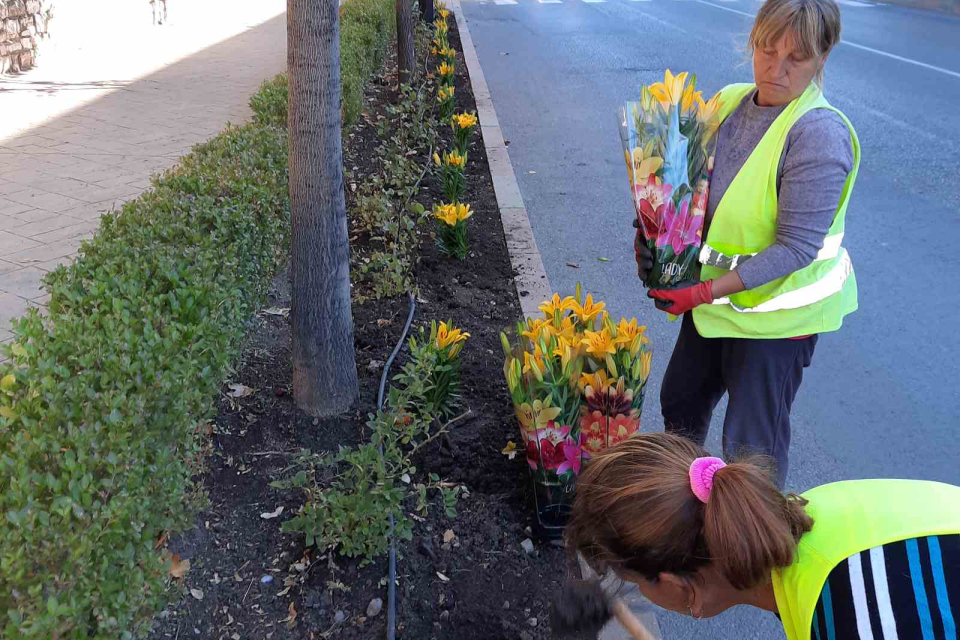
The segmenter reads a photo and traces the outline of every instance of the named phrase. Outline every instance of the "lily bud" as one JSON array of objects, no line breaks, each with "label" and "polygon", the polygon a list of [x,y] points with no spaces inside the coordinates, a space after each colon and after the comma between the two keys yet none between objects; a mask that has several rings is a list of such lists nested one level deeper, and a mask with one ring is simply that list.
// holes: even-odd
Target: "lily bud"
[{"label": "lily bud", "polygon": [[615,363],[613,359],[608,353],[605,358],[606,365],[608,373],[611,378],[617,378],[619,374]]},{"label": "lily bud", "polygon": [[501,345],[505,356],[510,356],[512,352],[509,341],[505,333],[501,331],[500,336]]}]

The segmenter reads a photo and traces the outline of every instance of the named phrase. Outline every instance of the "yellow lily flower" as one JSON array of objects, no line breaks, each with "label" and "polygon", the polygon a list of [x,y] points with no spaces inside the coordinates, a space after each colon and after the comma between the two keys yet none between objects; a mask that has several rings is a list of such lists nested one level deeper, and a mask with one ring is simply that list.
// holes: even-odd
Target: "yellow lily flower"
[{"label": "yellow lily flower", "polygon": [[628,171],[629,179],[633,185],[638,185],[646,183],[650,175],[659,170],[663,163],[663,159],[655,156],[645,157],[643,148],[635,147],[631,155],[625,149],[624,153]]},{"label": "yellow lily flower", "polygon": [[589,331],[585,331],[585,337],[582,343],[586,348],[587,353],[601,360],[605,359],[607,355],[612,355],[616,353],[616,349],[613,338],[607,328],[599,332]]},{"label": "yellow lily flower", "polygon": [[441,164],[441,160],[439,155],[435,152],[433,155],[433,160],[436,166],[440,166]]},{"label": "yellow lily flower", "polygon": [[719,110],[722,105],[719,92],[708,101],[704,102],[702,97],[697,96],[697,116],[700,122],[706,123],[712,120]]},{"label": "yellow lily flower", "polygon": [[452,166],[461,167],[465,165],[465,157],[461,155],[455,150],[452,151],[444,154],[444,160],[447,164]]},{"label": "yellow lily flower", "polygon": [[521,335],[531,341],[535,341],[539,338],[541,330],[548,322],[548,320],[543,318],[529,318],[526,323],[527,331],[522,332]]},{"label": "yellow lily flower", "polygon": [[442,204],[434,205],[433,213],[434,217],[449,226],[455,226],[458,221],[455,205]]},{"label": "yellow lily flower", "polygon": [[583,325],[591,326],[594,319],[603,312],[605,306],[604,302],[593,303],[592,294],[587,294],[586,300],[582,306],[574,302],[572,309]]},{"label": "yellow lily flower", "polygon": [[578,336],[577,332],[577,328],[573,318],[569,316],[566,316],[561,319],[559,327],[553,324],[550,325],[553,332],[558,338],[561,337],[569,343],[574,349],[580,342],[583,336]]},{"label": "yellow lily flower", "polygon": [[469,338],[470,334],[453,327],[452,324],[448,326],[446,322],[441,322],[437,332],[436,345],[438,349],[443,349],[452,344],[462,342]]},{"label": "yellow lily flower", "polygon": [[478,122],[476,114],[462,113],[460,114],[456,114],[451,117],[454,129],[468,129],[477,125]]},{"label": "yellow lily flower", "polygon": [[562,313],[573,308],[573,305],[577,303],[572,297],[568,296],[562,300],[557,293],[554,293],[552,299],[544,302],[538,307],[547,317],[552,318],[555,312],[559,311]]},{"label": "yellow lily flower", "polygon": [[610,379],[607,373],[603,368],[592,374],[585,373],[581,375],[580,382],[581,389],[584,389],[588,386],[596,390],[604,388],[610,384]]},{"label": "yellow lily flower", "polygon": [[534,371],[538,378],[542,378],[542,372],[544,368],[543,354],[539,346],[536,346],[533,354],[524,351],[524,360],[523,373],[528,373],[533,371],[533,367],[537,367],[537,371]]},{"label": "yellow lily flower", "polygon": [[442,102],[449,98],[451,98],[454,96],[455,90],[454,86],[450,86],[448,87],[443,87],[439,88],[438,93],[438,101]]},{"label": "yellow lily flower", "polygon": [[450,12],[446,9],[441,9],[439,10],[439,14],[445,21],[448,17]]},{"label": "yellow lily flower", "polygon": [[681,113],[685,114],[689,112],[695,103],[699,105],[702,101],[702,91],[694,91],[694,85],[690,84],[686,88],[683,93],[681,101]]},{"label": "yellow lily flower", "polygon": [[637,319],[633,318],[628,322],[625,318],[621,318],[616,328],[617,335],[615,341],[618,346],[631,345],[636,337],[641,336],[644,342],[649,340],[643,335],[647,327],[641,325],[638,326]]},{"label": "yellow lily flower", "polygon": [[449,75],[453,75],[454,71],[454,65],[450,64],[446,62],[442,62],[438,67],[438,71],[439,75],[444,76]]},{"label": "yellow lily flower", "polygon": [[549,423],[557,418],[561,412],[561,408],[551,406],[550,397],[542,401],[538,399],[531,403],[523,403],[520,407],[516,409],[518,420],[523,428],[529,431],[544,429],[548,427]]},{"label": "yellow lily flower", "polygon": [[571,346],[568,341],[564,338],[560,336],[556,336],[555,342],[555,346],[552,352],[552,356],[557,357],[563,357],[567,351]]},{"label": "yellow lily flower", "polygon": [[473,212],[470,208],[470,204],[457,203],[452,205],[457,222],[465,221],[473,215]]},{"label": "yellow lily flower", "polygon": [[654,83],[649,86],[649,90],[652,96],[659,101],[662,106],[667,110],[672,106],[678,104],[683,96],[684,88],[688,76],[688,72],[683,72],[674,76],[668,68],[665,73],[665,78],[663,82]]}]

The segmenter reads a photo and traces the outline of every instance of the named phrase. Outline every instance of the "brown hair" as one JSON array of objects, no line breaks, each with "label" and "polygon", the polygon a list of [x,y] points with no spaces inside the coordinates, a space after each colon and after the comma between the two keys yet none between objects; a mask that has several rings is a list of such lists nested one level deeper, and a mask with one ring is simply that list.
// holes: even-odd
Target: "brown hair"
[{"label": "brown hair", "polygon": [[[788,31],[793,36],[798,52],[806,58],[826,56],[840,40],[841,32],[841,18],[839,8],[834,0],[767,0],[759,10],[748,39],[748,49],[751,54],[757,49],[762,49],[775,43]],[[818,86],[823,87],[823,68],[818,70],[815,80]]]},{"label": "brown hair", "polygon": [[633,571],[654,582],[662,571],[688,577],[707,564],[714,564],[736,589],[747,589],[769,579],[772,569],[791,565],[799,537],[811,529],[813,521],[803,508],[807,501],[795,496],[784,496],[777,489],[764,459],[755,458],[734,462],[716,472],[709,502],[700,502],[690,489],[689,468],[695,459],[709,454],[701,447],[684,438],[664,433],[641,433],[594,457],[579,479],[575,501],[565,535],[568,549],[580,551],[590,565],[603,572],[607,569]]}]

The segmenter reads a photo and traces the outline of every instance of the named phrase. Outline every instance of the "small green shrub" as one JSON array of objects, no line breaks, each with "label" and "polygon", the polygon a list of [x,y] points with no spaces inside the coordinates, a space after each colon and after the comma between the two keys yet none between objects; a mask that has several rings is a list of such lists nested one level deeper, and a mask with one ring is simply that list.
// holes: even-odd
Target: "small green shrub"
[{"label": "small green shrub", "polygon": [[457,497],[464,491],[463,487],[441,482],[438,476],[417,482],[413,458],[417,451],[448,431],[452,421],[440,426],[438,416],[449,413],[458,387],[459,357],[464,341],[470,336],[444,323],[439,328],[433,323],[429,336],[421,329],[420,340],[410,338],[411,359],[394,379],[400,385],[390,388],[385,407],[370,417],[367,425],[372,434],[371,441],[355,447],[342,447],[337,454],[321,455],[303,451],[292,467],[293,475],[272,483],[279,489],[297,488],[304,492],[306,500],[297,515],[283,524],[283,531],[304,533],[307,545],[315,545],[323,551],[335,549],[344,556],[362,558],[362,564],[368,563],[388,549],[389,516],[394,517],[396,537],[408,540],[412,538],[412,523],[407,515],[408,503],[415,502],[413,508],[425,515],[429,506],[428,491],[439,491],[447,517],[455,517]]},{"label": "small green shrub", "polygon": [[285,130],[253,124],[229,129],[183,158],[179,166],[155,180],[153,189],[102,220],[97,236],[84,244],[76,262],[49,275],[46,282],[51,294],[48,319],[33,312],[15,322],[16,339],[4,351],[13,360],[0,366],[0,569],[3,638],[115,639],[144,635],[155,612],[163,604],[167,570],[154,545],[161,532],[187,528],[203,496],[191,481],[191,460],[199,456],[194,427],[212,412],[216,396],[243,339],[248,322],[285,254],[288,214]]}]

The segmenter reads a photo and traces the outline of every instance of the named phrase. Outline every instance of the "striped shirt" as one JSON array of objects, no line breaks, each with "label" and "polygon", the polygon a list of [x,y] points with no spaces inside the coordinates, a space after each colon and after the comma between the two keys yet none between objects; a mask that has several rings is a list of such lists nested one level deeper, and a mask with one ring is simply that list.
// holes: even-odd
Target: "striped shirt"
[{"label": "striped shirt", "polygon": [[888,544],[853,555],[833,569],[821,592],[812,623],[811,640],[958,640],[958,623],[960,619],[960,534],[910,539]]}]

